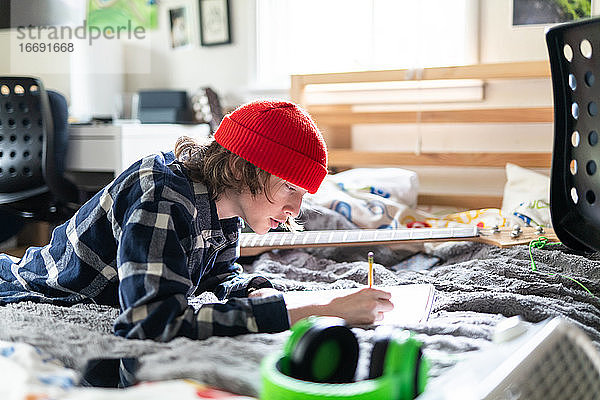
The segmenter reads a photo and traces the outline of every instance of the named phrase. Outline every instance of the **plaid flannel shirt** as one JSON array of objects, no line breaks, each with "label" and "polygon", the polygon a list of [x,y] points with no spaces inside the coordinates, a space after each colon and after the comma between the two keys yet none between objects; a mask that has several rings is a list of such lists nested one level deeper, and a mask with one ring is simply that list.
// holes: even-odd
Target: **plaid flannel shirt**
[{"label": "plaid flannel shirt", "polygon": [[[80,208],[71,219],[54,230],[49,246],[29,248],[21,260],[0,254],[0,305],[26,300],[66,305],[85,302],[119,306],[121,311],[114,324],[115,334],[122,337],[166,341],[178,336],[202,339],[213,335],[228,336],[253,332],[278,332],[290,328],[285,303],[281,295],[264,298],[246,298],[248,288],[273,287],[266,278],[254,275],[242,275],[241,267],[235,263],[239,253],[239,237],[241,221],[238,217],[219,220],[215,204],[205,185],[190,181],[183,167],[170,152],[146,157],[134,164]],[[204,304],[196,310],[188,301],[189,297],[211,290],[223,303]]]}]

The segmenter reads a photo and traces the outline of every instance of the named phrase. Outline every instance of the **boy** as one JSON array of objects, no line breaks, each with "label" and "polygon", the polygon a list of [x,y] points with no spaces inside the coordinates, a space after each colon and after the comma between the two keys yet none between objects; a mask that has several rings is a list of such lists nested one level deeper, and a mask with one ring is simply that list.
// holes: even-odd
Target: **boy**
[{"label": "boy", "polygon": [[[304,194],[316,192],[327,172],[327,154],[323,138],[309,115],[292,103],[260,101],[244,105],[225,117],[209,144],[199,145],[188,138],[180,138],[173,152],[148,156],[135,163],[89,201],[68,221],[54,229],[49,245],[41,248],[30,248],[19,262],[0,254],[0,304],[27,300],[69,305],[80,302],[91,302],[121,307],[114,325],[115,334],[123,337],[167,341],[179,336],[201,339],[214,335],[234,335],[253,332],[281,332],[301,318],[313,314],[339,316],[353,323],[369,323],[382,318],[384,312],[393,308],[387,292],[367,288],[349,296],[339,298],[326,305],[310,305],[287,309],[283,297],[266,278],[259,276],[241,276],[241,266],[234,263],[239,252],[238,238],[242,219],[257,233],[262,234],[282,224],[293,228]],[[188,304],[188,298],[206,291],[213,291],[224,303],[206,304],[196,310]]]}]

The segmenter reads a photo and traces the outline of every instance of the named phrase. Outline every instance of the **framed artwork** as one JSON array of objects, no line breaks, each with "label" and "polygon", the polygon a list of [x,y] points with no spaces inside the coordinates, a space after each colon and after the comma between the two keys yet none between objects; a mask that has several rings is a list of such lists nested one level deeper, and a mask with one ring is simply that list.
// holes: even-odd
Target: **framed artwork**
[{"label": "framed artwork", "polygon": [[200,38],[202,46],[208,46],[226,44],[231,43],[230,12],[229,0],[199,0],[200,28]]},{"label": "framed artwork", "polygon": [[[133,1],[117,0],[87,0],[87,25],[90,27],[94,26],[102,30],[108,27],[113,27],[122,26],[135,28],[142,27],[147,30],[158,28],[158,6],[156,1],[151,1],[137,0]],[[53,3],[69,3],[63,1],[59,2],[54,1]]]},{"label": "framed artwork", "polygon": [[551,24],[570,21],[589,17],[591,16],[592,0],[572,0],[568,1],[562,0],[512,0],[512,25],[517,26],[532,25]]},{"label": "framed artwork", "polygon": [[186,47],[192,44],[190,15],[188,7],[182,6],[177,6],[179,7],[170,8],[168,12],[169,20],[169,37],[170,47],[175,49],[176,48]]}]

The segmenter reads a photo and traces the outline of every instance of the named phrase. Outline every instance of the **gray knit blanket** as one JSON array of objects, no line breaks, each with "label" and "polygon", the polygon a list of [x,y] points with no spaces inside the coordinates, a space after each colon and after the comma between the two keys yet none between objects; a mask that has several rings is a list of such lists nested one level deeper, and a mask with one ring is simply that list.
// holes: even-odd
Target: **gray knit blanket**
[{"label": "gray knit blanket", "polygon": [[[560,245],[533,250],[538,271],[532,271],[527,245],[503,249],[472,242],[450,242],[424,248],[428,252],[441,258],[442,264],[423,271],[405,270],[396,272],[388,268],[415,250],[409,246],[393,249],[382,246],[368,249],[375,252],[375,285],[400,285],[414,283],[432,283],[436,289],[436,297],[429,320],[421,324],[397,326],[412,331],[424,345],[424,352],[432,364],[431,375],[434,379],[471,351],[493,346],[491,340],[495,324],[509,316],[520,315],[525,321],[538,322],[550,317],[561,316],[583,329],[600,350],[600,267],[600,256],[596,253],[580,254]],[[0,340],[29,343],[54,356],[68,367],[82,371],[88,360],[98,358],[136,357],[139,362],[136,380],[162,380],[186,377],[235,393],[258,397],[260,389],[259,365],[264,355],[280,351],[290,331],[276,334],[253,334],[234,337],[213,337],[200,342],[181,337],[167,343],[159,343],[148,340],[128,340],[113,336],[112,325],[119,311],[110,307],[87,304],[65,307],[43,304],[21,303],[0,307]],[[244,266],[247,272],[260,273],[269,278],[280,291],[358,287],[366,282],[365,248],[324,248],[307,250],[290,250],[266,253]],[[322,208],[315,213],[308,211],[307,229],[323,229],[348,228],[349,224],[334,213]],[[352,328],[360,343],[360,362],[357,374],[358,380],[366,375],[372,338],[380,328]],[[198,302],[215,301],[211,294],[205,294]],[[590,290],[591,294],[569,278],[575,279]]]}]

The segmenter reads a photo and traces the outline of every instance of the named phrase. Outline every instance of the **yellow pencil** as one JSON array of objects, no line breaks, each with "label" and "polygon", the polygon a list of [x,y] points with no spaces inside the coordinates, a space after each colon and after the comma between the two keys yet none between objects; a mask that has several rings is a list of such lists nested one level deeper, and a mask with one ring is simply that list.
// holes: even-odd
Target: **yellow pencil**
[{"label": "yellow pencil", "polygon": [[369,288],[371,288],[373,284],[373,252],[369,252],[368,255],[369,270],[368,271],[368,282]]}]

